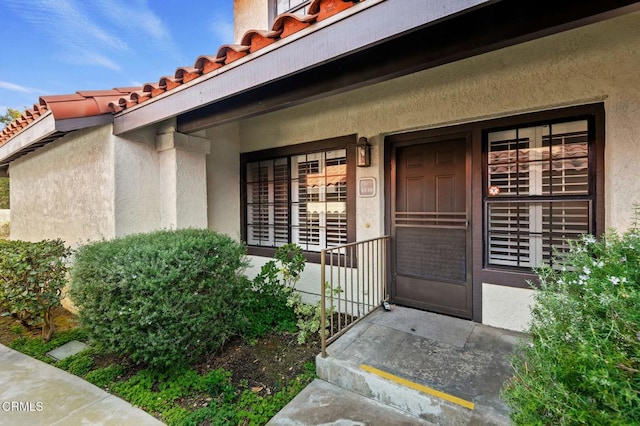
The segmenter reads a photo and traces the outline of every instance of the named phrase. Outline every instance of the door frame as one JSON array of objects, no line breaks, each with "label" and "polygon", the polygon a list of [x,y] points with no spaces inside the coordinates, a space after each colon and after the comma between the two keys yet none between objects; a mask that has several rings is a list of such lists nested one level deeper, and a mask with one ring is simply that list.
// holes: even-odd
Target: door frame
[{"label": "door frame", "polygon": [[465,192],[466,213],[468,224],[466,234],[466,266],[467,298],[468,314],[460,315],[462,318],[477,320],[481,319],[477,308],[479,295],[475,288],[473,273],[473,216],[474,210],[472,193],[473,171],[473,135],[469,129],[459,129],[445,128],[426,131],[422,131],[389,135],[385,137],[385,158],[384,162],[385,180],[385,192],[389,195],[385,197],[385,231],[390,237],[390,256],[388,256],[388,277],[389,293],[392,303],[395,298],[394,267],[396,260],[395,247],[395,238],[393,220],[393,214],[395,210],[396,196],[396,171],[395,156],[397,148],[420,144],[441,142],[453,139],[464,139],[466,143],[465,164]]}]

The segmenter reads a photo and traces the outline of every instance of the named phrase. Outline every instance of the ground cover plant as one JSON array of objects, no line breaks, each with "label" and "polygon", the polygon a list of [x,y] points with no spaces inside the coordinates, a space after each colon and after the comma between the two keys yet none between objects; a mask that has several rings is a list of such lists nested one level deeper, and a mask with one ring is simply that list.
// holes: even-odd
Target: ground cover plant
[{"label": "ground cover plant", "polygon": [[[208,231],[162,231],[162,232],[91,244],[77,254],[74,280],[83,279],[81,286],[72,288],[71,295],[80,296],[79,306],[92,309],[79,327],[59,332],[49,343],[33,338],[29,329],[16,322],[0,321],[0,342],[77,375],[142,408],[167,423],[180,425],[213,424],[221,425],[264,424],[315,377],[314,357],[319,351],[318,339],[311,338],[303,344],[298,344],[297,324],[299,319],[287,301],[304,266],[301,249],[290,245],[277,251],[275,259],[252,282],[241,274],[244,263],[244,247],[231,240]],[[228,326],[198,323],[197,327],[185,328],[184,333],[199,332],[225,331],[225,339],[204,346],[197,356],[170,358],[178,361],[169,365],[155,360],[157,348],[151,348],[150,358],[140,357],[137,346],[129,353],[124,346],[115,345],[105,322],[125,333],[131,331],[150,345],[162,343],[147,320],[157,307],[154,319],[194,322],[194,316],[210,313],[188,303],[207,303],[208,299],[202,294],[219,298],[231,295],[234,312],[229,312],[230,305],[219,304],[217,313],[231,318]],[[71,340],[79,340],[91,344],[90,349],[58,362],[48,357],[45,353]],[[184,352],[182,331],[173,328],[176,353]],[[164,300],[177,302],[184,318],[173,318],[174,311]],[[150,265],[164,265],[163,276],[159,276]],[[164,299],[152,296],[152,290],[165,292]],[[209,274],[209,268],[217,268],[222,261],[226,267]],[[69,313],[58,317],[72,323]],[[167,336],[165,349],[169,350],[171,336]],[[185,298],[171,291],[188,293]],[[182,282],[186,274],[190,282]]]},{"label": "ground cover plant", "polygon": [[[164,231],[87,244],[76,253],[71,294],[82,313],[79,323],[74,316],[58,307],[56,321],[62,330],[48,342],[34,337],[32,326],[13,317],[0,317],[0,342],[79,376],[139,406],[167,423],[180,425],[213,424],[221,425],[264,424],[315,377],[313,360],[319,349],[318,339],[307,335],[304,344],[299,344],[299,327],[306,320],[291,303],[293,291],[305,264],[300,248],[293,245],[281,247],[253,281],[242,274],[245,263],[244,246],[227,237],[205,230],[184,230],[179,231]],[[57,362],[45,354],[72,339],[90,343],[89,349]]]},{"label": "ground cover plant", "polygon": [[513,424],[532,425],[561,425],[584,424],[623,425],[638,424],[640,417],[640,301],[640,229],[636,226],[622,235],[612,231],[603,236],[599,242],[593,236],[585,236],[580,241],[572,243],[570,253],[560,259],[563,266],[561,271],[545,266],[537,271],[541,284],[536,295],[530,332],[533,343],[524,346],[514,361],[515,375],[504,387],[503,396],[511,408]]}]

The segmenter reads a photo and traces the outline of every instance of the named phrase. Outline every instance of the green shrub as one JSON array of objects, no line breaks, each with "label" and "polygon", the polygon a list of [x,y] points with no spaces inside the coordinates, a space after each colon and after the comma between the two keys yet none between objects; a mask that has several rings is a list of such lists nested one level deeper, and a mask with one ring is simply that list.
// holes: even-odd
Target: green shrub
[{"label": "green shrub", "polygon": [[562,260],[563,270],[554,270],[547,266],[538,269],[541,285],[536,293],[530,332],[533,342],[529,345],[523,345],[520,355],[514,359],[515,376],[505,385],[503,396],[512,409],[512,419],[515,424],[547,424],[552,425],[587,424],[618,425],[637,424],[640,417],[640,308],[640,230],[634,228],[621,236],[610,231],[599,242],[589,235],[571,245],[571,250]]},{"label": "green shrub", "polygon": [[245,306],[245,317],[248,318],[242,333],[245,337],[252,338],[260,337],[273,330],[292,332],[296,330],[296,316],[294,310],[287,302],[305,265],[305,261],[301,248],[294,244],[288,244],[276,249],[273,260],[268,261],[261,269],[260,273],[254,278],[252,285],[253,292]]},{"label": "green shrub", "polygon": [[184,364],[196,359],[208,351],[215,351],[231,336],[236,334],[242,320],[242,312],[238,307],[243,304],[248,290],[246,280],[240,273],[246,264],[244,246],[230,238],[207,230],[188,229],[176,231],[160,231],[89,244],[80,248],[76,254],[76,261],[72,273],[71,297],[80,309],[79,320],[88,328],[90,337],[101,344],[107,351],[127,355],[136,363],[142,363],[155,368],[163,368],[176,364]]},{"label": "green shrub", "polygon": [[26,325],[42,325],[42,334],[43,340],[48,341],[54,333],[53,308],[60,306],[60,297],[61,291],[66,282],[67,267],[66,260],[70,253],[70,249],[66,247],[61,240],[47,240],[35,243],[22,241],[0,240],[0,302],[9,313],[19,319]]},{"label": "green shrub", "polygon": [[10,209],[10,193],[9,178],[0,178],[0,209]]}]

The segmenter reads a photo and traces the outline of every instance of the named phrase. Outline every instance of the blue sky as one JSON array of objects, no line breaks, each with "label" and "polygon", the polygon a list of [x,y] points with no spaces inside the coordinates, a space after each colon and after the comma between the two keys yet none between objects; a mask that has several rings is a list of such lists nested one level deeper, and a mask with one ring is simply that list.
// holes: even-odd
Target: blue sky
[{"label": "blue sky", "polygon": [[233,0],[178,1],[160,0],[1,0],[0,5],[0,36],[4,48],[0,57],[0,114],[4,114],[7,107],[21,110],[38,102],[39,95],[68,94],[83,90],[98,90],[141,85],[148,82],[157,82],[161,76],[172,75],[178,66],[192,66],[199,55],[216,53],[220,45],[233,42]]}]

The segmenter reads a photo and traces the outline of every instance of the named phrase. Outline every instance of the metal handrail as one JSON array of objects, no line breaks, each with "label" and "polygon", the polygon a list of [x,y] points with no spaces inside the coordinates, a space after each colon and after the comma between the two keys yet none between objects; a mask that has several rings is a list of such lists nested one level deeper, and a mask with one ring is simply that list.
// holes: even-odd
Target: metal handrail
[{"label": "metal handrail", "polygon": [[358,322],[388,299],[387,284],[387,258],[389,235],[352,243],[321,250],[321,334],[322,356],[327,357],[326,347]]}]

